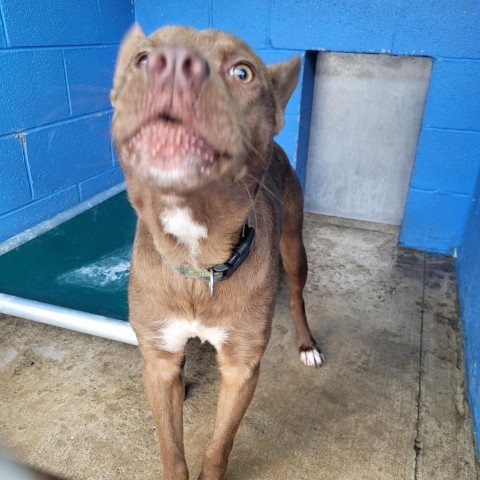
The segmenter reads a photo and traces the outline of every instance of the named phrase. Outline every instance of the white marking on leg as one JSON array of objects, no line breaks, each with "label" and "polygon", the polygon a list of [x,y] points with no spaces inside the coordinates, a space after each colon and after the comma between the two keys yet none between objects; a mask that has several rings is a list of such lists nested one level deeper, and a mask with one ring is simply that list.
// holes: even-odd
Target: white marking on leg
[{"label": "white marking on leg", "polygon": [[166,232],[176,237],[178,242],[186,246],[189,250],[192,256],[196,256],[199,251],[199,241],[207,236],[208,231],[206,226],[194,221],[190,208],[176,208],[172,210],[165,210],[161,215],[160,219]]},{"label": "white marking on leg", "polygon": [[160,349],[173,353],[181,352],[190,338],[199,337],[202,342],[207,341],[215,347],[217,351],[221,351],[222,345],[228,340],[228,334],[225,328],[221,327],[209,327],[202,325],[198,319],[191,322],[184,320],[172,320],[161,325],[157,344]]},{"label": "white marking on leg", "polygon": [[316,348],[313,348],[300,352],[300,359],[303,364],[307,366],[311,366],[318,367],[322,365],[325,361],[325,357],[323,353],[319,352]]}]

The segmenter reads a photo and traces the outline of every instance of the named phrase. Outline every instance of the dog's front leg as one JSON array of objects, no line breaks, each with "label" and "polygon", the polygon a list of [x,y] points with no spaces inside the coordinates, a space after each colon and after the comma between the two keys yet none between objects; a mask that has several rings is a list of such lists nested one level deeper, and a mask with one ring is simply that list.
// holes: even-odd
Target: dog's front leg
[{"label": "dog's front leg", "polygon": [[183,354],[174,354],[159,352],[145,357],[144,376],[145,390],[156,425],[160,446],[164,480],[188,480],[188,471],[184,454],[183,431],[183,411],[184,387],[181,369]]},{"label": "dog's front leg", "polygon": [[232,356],[219,352],[218,359],[222,376],[218,400],[217,413],[213,435],[205,453],[201,473],[198,480],[224,480],[226,473],[229,455],[233,446],[234,437],[241,421],[252,399],[258,379],[261,355],[251,357],[247,363],[240,361]]}]

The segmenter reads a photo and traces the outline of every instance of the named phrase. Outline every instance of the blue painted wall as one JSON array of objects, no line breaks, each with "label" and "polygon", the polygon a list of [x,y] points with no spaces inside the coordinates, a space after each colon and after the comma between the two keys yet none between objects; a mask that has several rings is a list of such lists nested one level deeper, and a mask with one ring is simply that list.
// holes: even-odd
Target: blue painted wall
[{"label": "blue painted wall", "polygon": [[60,1],[42,0],[21,1],[15,0],[0,0],[0,242],[122,181],[122,175],[112,153],[109,130],[111,108],[108,97],[118,45],[125,31],[135,19],[131,0],[64,0]]},{"label": "blue painted wall", "polygon": [[468,378],[468,392],[474,418],[474,429],[477,440],[477,452],[480,459],[480,175],[478,175],[467,219],[465,231],[459,251],[457,262],[459,296],[460,300],[465,341],[465,350]]},{"label": "blue painted wall", "polygon": [[[309,50],[325,50],[427,55],[433,57],[433,71],[400,240],[403,245],[451,255],[460,244],[480,162],[477,152],[480,142],[480,96],[476,94],[480,73],[480,3],[469,0],[430,0],[423,2],[396,0],[346,2],[335,0],[283,0],[230,2],[225,0],[183,0],[177,3],[163,0],[136,0],[135,18],[148,33],[166,23],[181,23],[203,28],[211,27],[229,30],[250,42],[266,62],[280,61]],[[0,94],[0,136],[4,158],[13,158],[11,166],[7,161],[0,162],[0,191],[11,191],[13,196],[0,204],[0,241],[120,181],[121,174],[113,157],[107,158],[109,140],[107,130],[110,108],[108,96],[115,55],[121,37],[134,18],[131,0],[65,0],[61,2],[0,0],[0,72],[4,72]],[[300,84],[287,108],[285,128],[278,137],[303,181],[305,173],[313,86],[314,57],[305,57]],[[74,135],[80,147],[90,142],[90,150],[74,152],[66,147],[72,140],[65,135]]]},{"label": "blue painted wall", "polygon": [[[480,73],[480,3],[469,0],[428,0],[421,2],[413,0],[385,0],[374,2],[363,0],[352,2],[341,0],[272,0],[268,1],[184,0],[177,2],[154,0],[135,0],[136,19],[148,33],[165,24],[185,24],[201,28],[219,28],[237,34],[251,44],[266,61],[278,61],[296,53],[327,50],[336,51],[430,56],[433,60],[432,76],[404,220],[400,241],[402,245],[450,255],[460,244],[473,191],[473,181],[480,167],[480,96],[478,92]],[[311,99],[312,68],[307,67],[302,74],[301,83],[286,112],[286,126],[279,139],[302,178],[305,174]]]}]

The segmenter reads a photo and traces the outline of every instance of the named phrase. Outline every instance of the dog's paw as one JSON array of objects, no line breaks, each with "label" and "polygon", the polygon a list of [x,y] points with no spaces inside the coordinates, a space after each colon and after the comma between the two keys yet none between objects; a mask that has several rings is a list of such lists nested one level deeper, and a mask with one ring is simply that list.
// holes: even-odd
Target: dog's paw
[{"label": "dog's paw", "polygon": [[300,354],[300,359],[303,364],[307,366],[320,367],[325,363],[326,359],[323,353],[316,347],[305,349],[301,349]]}]

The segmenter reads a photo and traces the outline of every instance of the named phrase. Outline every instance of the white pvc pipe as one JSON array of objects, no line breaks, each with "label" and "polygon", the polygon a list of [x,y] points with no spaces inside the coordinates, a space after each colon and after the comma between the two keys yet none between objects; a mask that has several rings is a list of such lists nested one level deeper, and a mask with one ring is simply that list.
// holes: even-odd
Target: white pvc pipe
[{"label": "white pvc pipe", "polygon": [[94,335],[113,340],[134,345],[137,345],[137,340],[131,325],[127,322],[106,317],[26,299],[10,295],[0,293],[0,312],[10,315],[24,318],[55,326],[69,329],[83,333]]}]

